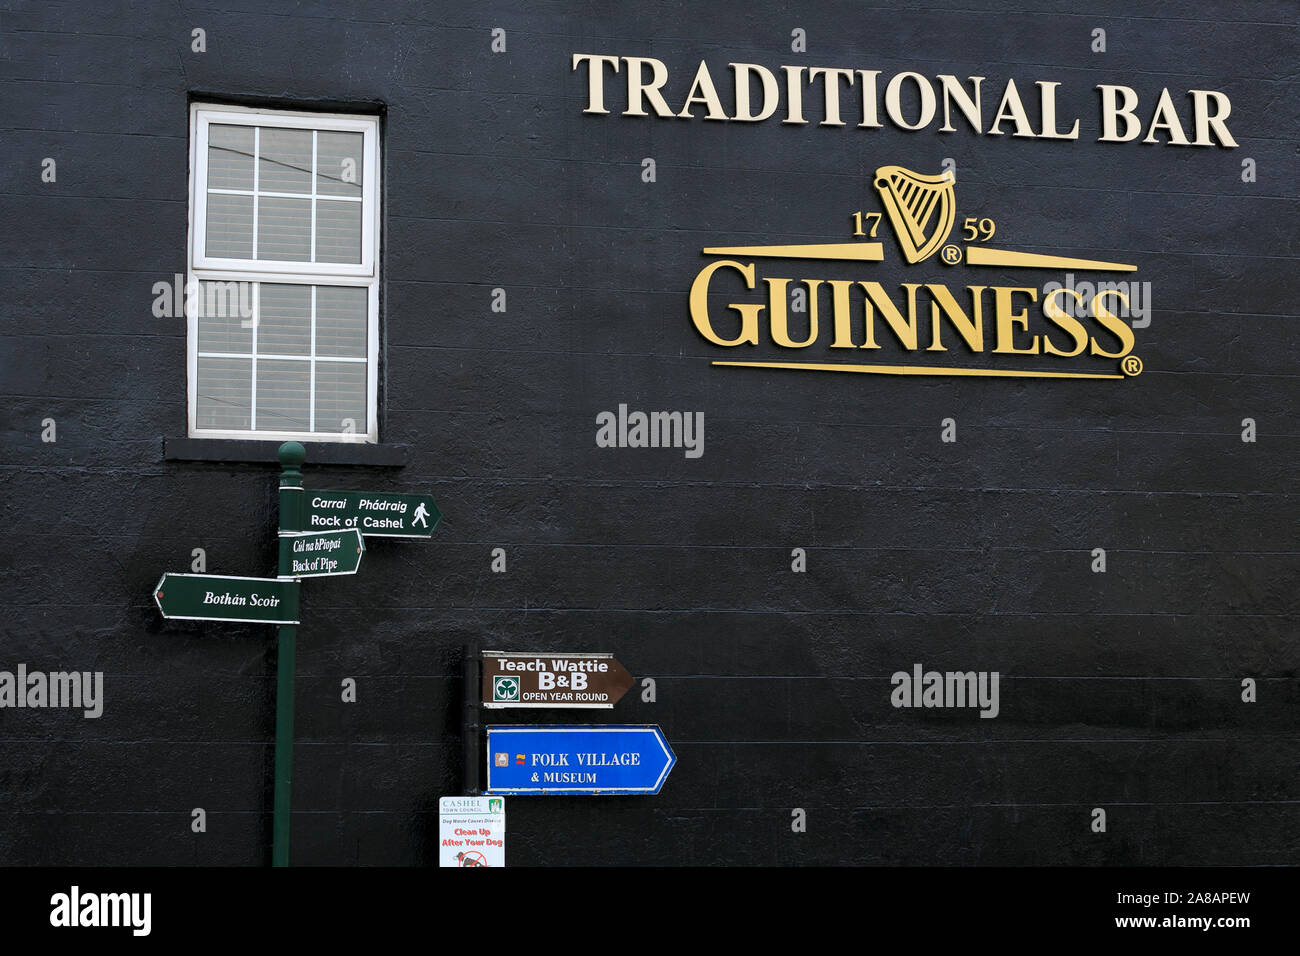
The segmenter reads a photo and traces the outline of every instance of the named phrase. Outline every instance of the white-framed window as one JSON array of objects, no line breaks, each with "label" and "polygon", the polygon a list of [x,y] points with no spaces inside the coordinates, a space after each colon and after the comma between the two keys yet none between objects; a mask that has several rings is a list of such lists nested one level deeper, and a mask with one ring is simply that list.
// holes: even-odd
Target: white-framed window
[{"label": "white-framed window", "polygon": [[379,222],[379,149],[377,116],[312,113],[193,103],[190,112],[190,203],[186,311],[188,331],[188,429],[190,437],[324,441],[377,441]]}]

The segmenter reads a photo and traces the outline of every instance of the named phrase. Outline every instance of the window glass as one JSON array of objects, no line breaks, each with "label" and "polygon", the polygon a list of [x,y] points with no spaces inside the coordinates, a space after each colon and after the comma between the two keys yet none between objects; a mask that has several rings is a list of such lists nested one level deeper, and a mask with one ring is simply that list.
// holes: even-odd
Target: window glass
[{"label": "window glass", "polygon": [[197,227],[189,262],[195,293],[186,297],[191,347],[190,432],[197,437],[300,438],[310,440],[376,440],[377,322],[378,230],[365,224],[375,222],[378,125],[376,118],[244,110],[213,106],[196,108],[194,154],[205,162],[206,173],[191,186]]}]

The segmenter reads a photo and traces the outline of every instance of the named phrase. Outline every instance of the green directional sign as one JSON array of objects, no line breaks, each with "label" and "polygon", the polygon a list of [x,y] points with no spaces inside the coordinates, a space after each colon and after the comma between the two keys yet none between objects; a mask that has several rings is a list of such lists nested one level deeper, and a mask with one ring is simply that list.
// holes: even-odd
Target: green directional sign
[{"label": "green directional sign", "polygon": [[281,548],[287,551],[288,567],[287,573],[297,577],[311,577],[356,574],[365,549],[361,533],[354,528],[341,531],[281,533]]},{"label": "green directional sign", "polygon": [[177,573],[165,573],[154,590],[154,598],[164,618],[207,621],[235,621],[251,623],[298,624],[298,582],[290,580]]},{"label": "green directional sign", "polygon": [[430,495],[338,490],[306,490],[304,530],[312,531],[357,529],[365,537],[429,538],[442,516]]}]

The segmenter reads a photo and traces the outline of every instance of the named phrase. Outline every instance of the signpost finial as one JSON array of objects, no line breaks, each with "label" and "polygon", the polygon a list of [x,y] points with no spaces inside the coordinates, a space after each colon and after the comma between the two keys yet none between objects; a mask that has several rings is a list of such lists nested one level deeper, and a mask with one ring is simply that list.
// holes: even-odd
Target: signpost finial
[{"label": "signpost finial", "polygon": [[305,462],[306,452],[302,444],[296,441],[283,442],[278,451],[278,460],[286,470],[292,469],[296,470]]}]

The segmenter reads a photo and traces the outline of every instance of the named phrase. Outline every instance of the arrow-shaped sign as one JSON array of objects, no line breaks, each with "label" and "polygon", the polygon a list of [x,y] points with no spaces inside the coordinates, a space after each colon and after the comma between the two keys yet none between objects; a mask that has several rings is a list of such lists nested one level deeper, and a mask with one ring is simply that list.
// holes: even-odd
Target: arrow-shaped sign
[{"label": "arrow-shaped sign", "polygon": [[382,492],[331,490],[307,490],[306,495],[305,530],[357,529],[367,537],[389,537],[430,538],[442,515],[431,496]]},{"label": "arrow-shaped sign", "polygon": [[361,533],[354,528],[341,531],[282,533],[282,546],[288,549],[289,574],[299,577],[312,577],[356,574],[365,548]]},{"label": "arrow-shaped sign", "polygon": [[154,590],[154,598],[164,618],[205,621],[237,621],[251,623],[298,624],[298,582],[289,580],[177,573],[165,573]]},{"label": "arrow-shaped sign", "polygon": [[610,653],[568,653],[483,651],[482,656],[482,704],[489,709],[520,708],[567,708],[610,709],[634,685],[634,678]]},{"label": "arrow-shaped sign", "polygon": [[617,795],[658,793],[677,759],[657,725],[552,725],[540,726],[498,725],[487,727],[487,793],[561,795]]}]

